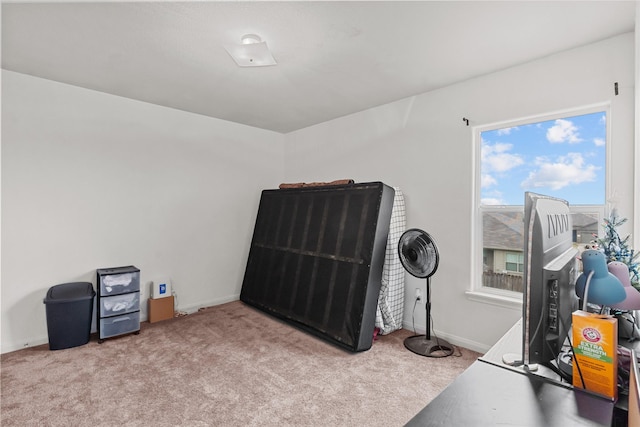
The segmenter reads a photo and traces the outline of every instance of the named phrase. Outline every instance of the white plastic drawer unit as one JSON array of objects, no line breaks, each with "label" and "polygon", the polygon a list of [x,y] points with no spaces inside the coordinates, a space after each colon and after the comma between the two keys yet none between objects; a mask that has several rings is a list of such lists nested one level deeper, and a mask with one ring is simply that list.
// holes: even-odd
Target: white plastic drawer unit
[{"label": "white plastic drawer unit", "polygon": [[100,299],[100,317],[105,317],[123,314],[138,311],[140,307],[140,293],[138,292],[104,297]]},{"label": "white plastic drawer unit", "polygon": [[140,329],[139,313],[133,313],[125,315],[100,319],[100,334],[102,338],[106,338],[137,331]]},{"label": "white plastic drawer unit", "polygon": [[140,306],[141,302],[140,291],[140,271],[136,266],[126,266],[97,269],[97,284],[96,323],[99,337],[98,342],[102,343],[104,339],[130,333],[140,334]]},{"label": "white plastic drawer unit", "polygon": [[100,281],[100,296],[106,296],[134,292],[139,291],[140,287],[140,271],[131,272],[117,273],[117,269],[113,269],[115,274],[108,274],[108,270],[103,270],[103,275]]}]

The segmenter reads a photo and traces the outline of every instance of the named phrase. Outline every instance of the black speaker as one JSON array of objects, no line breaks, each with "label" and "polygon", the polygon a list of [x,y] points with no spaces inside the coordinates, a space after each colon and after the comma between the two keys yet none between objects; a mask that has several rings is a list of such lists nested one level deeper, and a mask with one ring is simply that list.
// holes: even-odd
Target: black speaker
[{"label": "black speaker", "polygon": [[311,187],[292,189],[264,190],[261,197],[240,297],[242,301],[351,351],[368,350],[372,344],[376,310],[395,190],[379,181],[341,186]]}]

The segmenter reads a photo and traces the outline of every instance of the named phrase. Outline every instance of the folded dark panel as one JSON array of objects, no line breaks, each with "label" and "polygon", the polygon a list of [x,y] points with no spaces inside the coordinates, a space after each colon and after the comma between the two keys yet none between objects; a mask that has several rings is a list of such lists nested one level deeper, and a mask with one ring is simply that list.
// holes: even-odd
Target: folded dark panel
[{"label": "folded dark panel", "polygon": [[339,186],[268,190],[262,192],[240,298],[244,302],[271,314],[352,351],[368,350],[372,343],[375,317],[394,194],[394,189],[379,182]]}]

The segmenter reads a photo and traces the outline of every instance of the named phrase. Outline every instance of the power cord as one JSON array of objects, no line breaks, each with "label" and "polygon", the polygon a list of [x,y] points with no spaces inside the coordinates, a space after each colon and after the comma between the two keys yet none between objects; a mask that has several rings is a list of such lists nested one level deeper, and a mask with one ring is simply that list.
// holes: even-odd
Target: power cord
[{"label": "power cord", "polygon": [[174,317],[182,317],[187,315],[188,313],[181,311],[179,311],[177,307],[179,306],[178,302],[178,298],[177,294],[175,290],[172,290],[172,295],[174,298]]},{"label": "power cord", "polygon": [[[412,312],[412,323],[413,331],[414,335],[418,335],[415,326],[415,311],[417,304],[420,299],[416,297],[414,302],[414,306]],[[451,345],[453,348],[452,356],[457,357],[461,357],[462,353],[459,347],[452,344]],[[432,332],[438,346],[440,346],[440,341],[435,332]],[[433,318],[430,313],[429,317],[431,325],[433,325]],[[431,296],[430,294],[430,290],[428,290],[429,293],[428,298],[428,302]],[[426,334],[432,331],[426,331]],[[457,354],[455,353],[457,350]]]},{"label": "power cord", "polygon": [[413,331],[414,335],[417,335],[417,332],[415,326],[415,311],[417,304],[417,303],[419,300],[419,298],[415,298],[414,305],[412,313],[412,323]]}]

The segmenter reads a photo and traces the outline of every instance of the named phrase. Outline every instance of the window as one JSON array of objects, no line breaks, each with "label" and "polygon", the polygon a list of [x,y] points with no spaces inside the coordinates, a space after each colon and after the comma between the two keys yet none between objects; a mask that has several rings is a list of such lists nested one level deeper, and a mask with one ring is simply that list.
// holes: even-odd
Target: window
[{"label": "window", "polygon": [[505,270],[510,273],[523,273],[524,267],[524,254],[521,252],[507,252],[506,255],[505,266]]},{"label": "window", "polygon": [[599,230],[606,198],[607,106],[586,109],[482,127],[475,129],[477,161],[476,191],[477,203],[475,258],[482,267],[474,268],[474,274],[481,275],[483,280],[475,279],[475,289],[495,293],[522,292],[522,275],[524,267],[523,247],[524,243],[523,204],[525,190],[566,199],[572,209],[575,245],[585,244],[592,240]]}]

